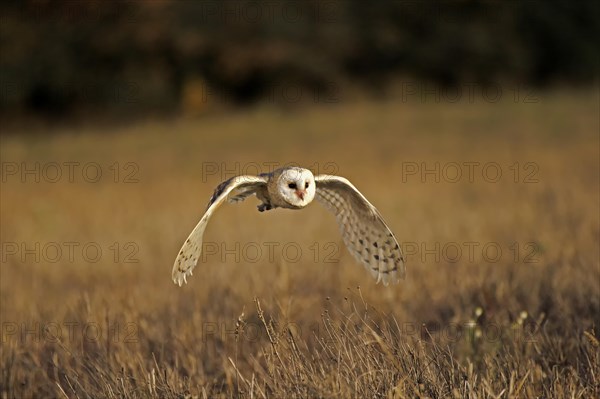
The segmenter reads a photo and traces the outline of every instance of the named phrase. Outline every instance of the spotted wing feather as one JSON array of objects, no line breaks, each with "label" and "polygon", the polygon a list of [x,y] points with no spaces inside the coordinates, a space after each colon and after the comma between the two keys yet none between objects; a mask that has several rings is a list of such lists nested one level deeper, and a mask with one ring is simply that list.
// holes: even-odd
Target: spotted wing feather
[{"label": "spotted wing feather", "polygon": [[216,188],[209,202],[205,213],[186,240],[178,254],[173,267],[172,274],[173,281],[180,286],[185,282],[187,283],[187,276],[191,275],[193,270],[196,265],[201,254],[203,237],[204,232],[210,218],[217,208],[231,195],[235,202],[240,201],[252,194],[267,183],[267,177],[251,176],[237,176],[223,182]]},{"label": "spotted wing feather", "polygon": [[345,178],[336,176],[320,175],[315,177],[316,187],[316,199],[335,214],[345,244],[351,254],[370,271],[371,275],[379,282],[380,280],[386,286],[391,282],[396,283],[405,277],[405,264],[401,249],[394,235],[385,222],[376,208]]}]

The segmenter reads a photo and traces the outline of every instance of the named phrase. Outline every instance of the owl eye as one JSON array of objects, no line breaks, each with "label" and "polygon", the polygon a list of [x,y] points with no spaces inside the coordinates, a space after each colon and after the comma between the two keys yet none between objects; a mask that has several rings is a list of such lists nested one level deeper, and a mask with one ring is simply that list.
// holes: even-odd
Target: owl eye
[{"label": "owl eye", "polygon": [[297,187],[296,183],[290,183],[289,182],[288,187],[292,189],[296,189]]},{"label": "owl eye", "polygon": [[308,188],[309,187],[309,183],[308,180],[305,184],[305,188]]}]

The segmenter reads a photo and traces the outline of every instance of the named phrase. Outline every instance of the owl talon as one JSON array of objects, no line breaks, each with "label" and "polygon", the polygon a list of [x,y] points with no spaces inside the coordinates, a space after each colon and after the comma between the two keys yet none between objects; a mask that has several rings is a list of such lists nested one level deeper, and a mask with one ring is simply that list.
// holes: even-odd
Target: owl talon
[{"label": "owl talon", "polygon": [[267,211],[272,209],[272,206],[269,204],[264,203],[257,206],[259,212],[264,212],[265,210]]}]

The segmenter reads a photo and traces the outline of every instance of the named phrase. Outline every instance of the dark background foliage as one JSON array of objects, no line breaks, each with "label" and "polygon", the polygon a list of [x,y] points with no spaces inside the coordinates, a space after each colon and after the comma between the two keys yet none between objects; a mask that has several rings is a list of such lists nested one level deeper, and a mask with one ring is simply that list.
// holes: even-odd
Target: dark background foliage
[{"label": "dark background foliage", "polygon": [[393,79],[405,79],[447,86],[473,82],[483,85],[498,82],[544,87],[568,84],[583,85],[594,81],[597,76],[600,3],[593,1],[572,2],[560,0],[534,1],[394,1],[366,3],[362,1],[217,1],[29,1],[1,3],[0,75],[2,91],[1,112],[4,116],[24,115],[63,118],[80,111],[114,115],[154,111],[165,113],[179,110],[196,89],[202,106],[212,97],[238,106],[263,100],[280,84],[324,92],[350,87],[361,93],[378,96],[385,94]]}]

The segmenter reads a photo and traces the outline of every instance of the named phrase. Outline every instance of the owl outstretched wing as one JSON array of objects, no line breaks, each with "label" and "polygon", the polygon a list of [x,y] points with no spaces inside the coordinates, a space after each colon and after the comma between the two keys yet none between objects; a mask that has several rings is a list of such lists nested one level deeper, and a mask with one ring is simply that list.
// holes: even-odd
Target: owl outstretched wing
[{"label": "owl outstretched wing", "polygon": [[207,206],[206,212],[185,241],[175,261],[172,272],[172,278],[175,283],[181,286],[183,282],[187,282],[187,276],[192,274],[193,269],[196,265],[201,254],[202,248],[203,235],[207,224],[211,216],[228,197],[230,202],[236,202],[241,201],[253,194],[259,189],[266,185],[268,180],[268,176],[251,176],[245,175],[234,177],[223,182],[216,188]]},{"label": "owl outstretched wing", "polygon": [[345,245],[353,256],[368,269],[377,282],[382,281],[386,286],[391,282],[396,283],[405,277],[405,269],[404,258],[400,247],[394,235],[387,225],[378,211],[347,179],[337,176],[319,175],[315,177],[316,187],[316,199],[324,205],[335,214]]}]

